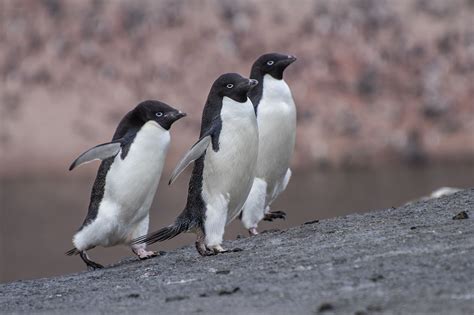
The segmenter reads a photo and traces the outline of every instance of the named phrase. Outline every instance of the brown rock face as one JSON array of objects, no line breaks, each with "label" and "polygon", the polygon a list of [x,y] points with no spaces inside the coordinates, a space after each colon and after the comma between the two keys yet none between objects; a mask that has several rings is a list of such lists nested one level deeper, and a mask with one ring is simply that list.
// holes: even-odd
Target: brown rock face
[{"label": "brown rock face", "polygon": [[238,72],[248,75],[253,60],[264,52],[275,51],[295,54],[299,60],[288,69],[285,78],[291,87],[298,107],[299,128],[294,166],[314,164],[344,166],[381,164],[400,160],[409,161],[474,159],[474,6],[470,0],[436,1],[419,0],[407,1],[351,0],[295,1],[113,1],[1,0],[0,61],[0,120],[1,174],[52,173],[63,174],[71,160],[86,148],[109,140],[121,116],[140,101],[146,99],[160,99],[187,112],[190,116],[172,128],[173,142],[168,168],[172,168],[178,156],[197,139],[201,111],[212,81],[223,72]]}]

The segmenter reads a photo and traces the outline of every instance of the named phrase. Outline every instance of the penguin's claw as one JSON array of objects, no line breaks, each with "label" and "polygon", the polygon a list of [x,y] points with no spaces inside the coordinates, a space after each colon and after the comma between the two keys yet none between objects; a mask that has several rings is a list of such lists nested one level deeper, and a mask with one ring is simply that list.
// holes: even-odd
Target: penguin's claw
[{"label": "penguin's claw", "polygon": [[87,264],[87,270],[90,271],[94,271],[99,269],[103,269],[104,267],[103,265],[96,263],[92,263],[94,264]]},{"label": "penguin's claw", "polygon": [[196,248],[196,249],[200,255],[204,257],[205,256],[211,256],[215,255],[215,252],[208,249],[203,242],[198,241],[197,240],[195,244]]},{"label": "penguin's claw", "polygon": [[145,251],[137,255],[140,260],[144,260],[155,257],[159,255],[159,253],[154,251]]},{"label": "penguin's claw", "polygon": [[204,257],[207,256],[214,256],[219,254],[244,251],[240,248],[236,248],[228,250],[223,249],[220,245],[217,246],[210,249],[204,243],[200,242],[196,242],[195,244],[197,250],[200,255]]},{"label": "penguin's claw", "polygon": [[235,248],[227,250],[222,248],[220,245],[218,249],[213,249],[215,255],[220,254],[228,253],[237,252],[243,251],[243,249],[239,248]]},{"label": "penguin's claw", "polygon": [[286,220],[286,213],[282,211],[271,211],[267,213],[266,213],[263,219],[263,220],[271,222],[275,219],[281,219]]},{"label": "penguin's claw", "polygon": [[95,262],[91,260],[90,260],[85,251],[80,251],[79,254],[82,260],[86,263],[88,271],[93,271],[97,269],[101,269],[105,267],[104,266]]},{"label": "penguin's claw", "polygon": [[259,234],[256,228],[250,228],[248,231],[250,236],[255,236]]},{"label": "penguin's claw", "polygon": [[141,244],[137,246],[132,246],[132,252],[136,255],[137,255],[140,260],[145,260],[150,258],[155,257],[159,255],[159,252],[151,251],[147,251],[144,245],[142,244]]}]

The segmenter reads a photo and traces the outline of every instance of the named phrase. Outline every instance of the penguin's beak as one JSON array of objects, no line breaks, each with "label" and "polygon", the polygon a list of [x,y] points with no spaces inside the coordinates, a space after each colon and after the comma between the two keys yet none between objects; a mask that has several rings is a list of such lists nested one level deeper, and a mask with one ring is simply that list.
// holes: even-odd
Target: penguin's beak
[{"label": "penguin's beak", "polygon": [[298,59],[294,56],[290,55],[288,55],[286,59],[283,59],[277,62],[280,65],[285,68],[291,64],[292,63],[296,61]]},{"label": "penguin's beak", "polygon": [[178,112],[174,112],[171,114],[170,115],[174,122],[175,121],[176,121],[182,118],[187,116],[187,114],[183,112],[179,111]]}]

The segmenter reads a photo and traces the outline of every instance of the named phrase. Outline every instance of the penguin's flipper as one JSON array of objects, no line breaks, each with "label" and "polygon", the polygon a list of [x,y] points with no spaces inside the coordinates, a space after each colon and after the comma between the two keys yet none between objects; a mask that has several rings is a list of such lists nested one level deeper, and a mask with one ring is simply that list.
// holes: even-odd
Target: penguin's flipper
[{"label": "penguin's flipper", "polygon": [[107,158],[112,157],[118,154],[121,148],[121,143],[117,141],[109,142],[110,143],[101,144],[90,149],[82,154],[73,162],[69,168],[70,171],[76,167],[82,164],[90,162],[94,160],[103,160]]},{"label": "penguin's flipper", "polygon": [[169,181],[170,186],[174,181],[188,165],[202,156],[205,152],[211,142],[211,134],[203,137],[196,143],[195,143],[178,164],[172,173],[171,177]]}]

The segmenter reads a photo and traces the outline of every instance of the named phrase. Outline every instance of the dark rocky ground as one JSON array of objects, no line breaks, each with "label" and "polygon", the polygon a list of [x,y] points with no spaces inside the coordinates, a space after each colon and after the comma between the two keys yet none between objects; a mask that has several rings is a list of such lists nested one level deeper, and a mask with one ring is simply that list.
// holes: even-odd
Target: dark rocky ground
[{"label": "dark rocky ground", "polygon": [[[0,309],[2,313],[27,313],[36,312],[59,313],[161,313],[165,314],[188,313],[264,314],[311,314],[320,313],[369,314],[373,313],[474,314],[474,188],[438,199],[415,202],[401,207],[313,222],[284,231],[269,232],[251,239],[247,238],[225,243],[228,248],[241,247],[243,252],[200,258],[192,246],[169,252],[158,258],[142,262],[130,259],[96,272],[86,272],[54,278],[15,282],[0,285]],[[452,217],[465,210],[470,218],[456,220]]]}]

